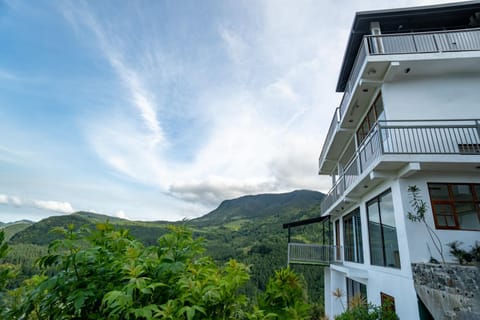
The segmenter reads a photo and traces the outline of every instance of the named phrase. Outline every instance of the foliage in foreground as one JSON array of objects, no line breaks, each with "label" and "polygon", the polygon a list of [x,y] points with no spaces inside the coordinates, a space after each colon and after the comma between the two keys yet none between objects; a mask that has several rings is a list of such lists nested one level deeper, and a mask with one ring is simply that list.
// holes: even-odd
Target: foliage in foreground
[{"label": "foliage in foreground", "polygon": [[[95,231],[86,230],[74,231],[74,227],[56,230],[64,235],[64,239],[54,241],[50,244],[48,253],[38,261],[43,273],[25,281],[23,286],[8,292],[4,289],[8,279],[12,277],[11,270],[0,266],[0,304],[0,318],[5,319],[218,319],[309,319],[310,306],[306,302],[306,296],[302,280],[288,269],[278,271],[268,284],[266,292],[260,296],[258,304],[250,302],[239,290],[249,279],[248,268],[232,259],[220,268],[211,259],[203,255],[202,240],[194,240],[191,233],[184,228],[176,227],[159,239],[157,245],[148,247],[132,238],[127,231],[115,230],[108,224],[98,224]],[[0,238],[0,260],[8,249]],[[2,273],[4,269],[10,271]]]},{"label": "foliage in foreground", "polygon": [[[382,306],[377,306],[371,303],[368,303],[365,297],[360,294],[357,294],[350,299],[347,310],[340,314],[334,317],[335,320],[397,320],[399,319],[395,312],[391,301],[387,300],[382,302]],[[341,298],[341,291],[339,290],[334,292],[334,296]]]}]

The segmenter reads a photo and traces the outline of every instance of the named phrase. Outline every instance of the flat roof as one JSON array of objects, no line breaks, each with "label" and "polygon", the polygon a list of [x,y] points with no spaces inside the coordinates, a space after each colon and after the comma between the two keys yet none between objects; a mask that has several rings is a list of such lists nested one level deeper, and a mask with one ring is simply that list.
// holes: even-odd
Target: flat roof
[{"label": "flat roof", "polygon": [[311,224],[316,223],[322,222],[330,218],[330,215],[325,215],[327,216],[324,216],[313,218],[301,220],[283,224],[283,229]]},{"label": "flat roof", "polygon": [[359,48],[364,35],[370,34],[370,22],[379,22],[382,33],[402,33],[427,31],[460,29],[472,27],[480,27],[471,23],[471,19],[477,12],[478,16],[477,19],[480,19],[480,1],[469,1],[465,2],[461,2],[438,5],[382,10],[356,12],[351,31],[344,56],[336,89],[337,92],[344,92],[345,88]]}]

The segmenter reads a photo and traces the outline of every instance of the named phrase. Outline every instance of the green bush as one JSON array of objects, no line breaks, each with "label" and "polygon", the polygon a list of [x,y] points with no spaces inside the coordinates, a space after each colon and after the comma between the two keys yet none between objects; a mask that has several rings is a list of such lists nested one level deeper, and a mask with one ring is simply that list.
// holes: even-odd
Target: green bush
[{"label": "green bush", "polygon": [[398,320],[399,318],[393,310],[391,304],[387,301],[381,306],[376,306],[372,304],[360,304],[350,308],[346,311],[339,315],[335,317],[335,320]]}]

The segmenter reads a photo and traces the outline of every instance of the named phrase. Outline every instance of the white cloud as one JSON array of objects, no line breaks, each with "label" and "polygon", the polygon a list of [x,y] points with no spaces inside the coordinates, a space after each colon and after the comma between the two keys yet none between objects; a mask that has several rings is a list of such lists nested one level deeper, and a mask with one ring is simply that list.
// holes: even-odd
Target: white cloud
[{"label": "white cloud", "polygon": [[75,211],[70,203],[66,202],[51,201],[35,200],[37,201],[33,201],[34,206],[40,209],[42,209],[61,213],[65,213],[69,214],[74,212]]},{"label": "white cloud", "polygon": [[21,206],[22,204],[22,202],[20,198],[16,196],[10,196],[10,202],[15,206]]},{"label": "white cloud", "polygon": [[223,40],[230,57],[234,63],[240,64],[245,62],[247,55],[249,51],[249,47],[246,42],[242,39],[240,35],[227,28],[223,26],[219,28],[219,32]]},{"label": "white cloud", "polygon": [[149,131],[148,139],[152,147],[165,142],[164,133],[158,121],[157,107],[152,94],[145,85],[140,74],[135,70],[128,66],[122,53],[117,46],[123,42],[122,37],[115,32],[111,32],[105,27],[100,22],[89,9],[86,3],[83,8],[76,3],[75,9],[67,5],[63,9],[63,13],[66,19],[78,30],[80,25],[86,27],[94,36],[105,58],[117,74],[124,86],[127,90],[132,106],[136,108],[145,126]]},{"label": "white cloud", "polygon": [[17,196],[12,196],[8,195],[0,194],[0,204],[9,204],[17,207],[22,205],[22,203],[21,199]]},{"label": "white cloud", "polygon": [[8,204],[9,202],[9,197],[7,195],[1,194],[0,195],[0,204]]}]

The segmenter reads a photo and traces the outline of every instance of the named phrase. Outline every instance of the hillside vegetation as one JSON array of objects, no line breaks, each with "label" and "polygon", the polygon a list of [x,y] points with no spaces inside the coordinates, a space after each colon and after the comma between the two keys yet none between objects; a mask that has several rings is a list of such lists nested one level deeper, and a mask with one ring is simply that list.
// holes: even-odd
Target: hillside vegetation
[{"label": "hillside vegetation", "polygon": [[[14,234],[9,241],[12,251],[7,258],[13,263],[22,265],[23,277],[19,277],[19,282],[35,272],[33,265],[35,259],[46,252],[46,247],[51,241],[59,239],[59,235],[49,232],[53,228],[73,225],[75,230],[84,227],[94,230],[96,224],[107,221],[117,227],[128,229],[132,236],[147,246],[157,244],[157,239],[166,233],[170,225],[183,225],[192,230],[194,237],[205,239],[206,253],[221,265],[233,258],[249,266],[251,278],[242,289],[249,296],[255,296],[258,292],[266,289],[268,279],[273,275],[274,271],[286,266],[287,258],[287,232],[282,227],[283,223],[319,216],[319,205],[324,196],[322,193],[304,190],[281,194],[262,194],[223,201],[217,209],[197,219],[172,223],[166,222],[144,222],[132,221],[86,212],[79,212],[68,215],[51,217],[30,225]],[[304,275],[309,288],[310,300],[323,301],[323,269],[317,266],[294,266],[295,270]],[[321,232],[313,230],[298,230],[294,236],[298,241],[319,242]]]}]

